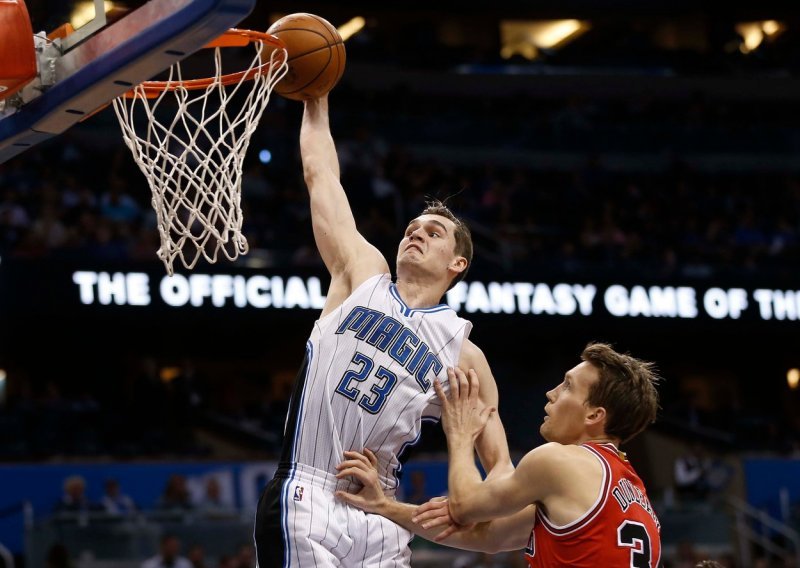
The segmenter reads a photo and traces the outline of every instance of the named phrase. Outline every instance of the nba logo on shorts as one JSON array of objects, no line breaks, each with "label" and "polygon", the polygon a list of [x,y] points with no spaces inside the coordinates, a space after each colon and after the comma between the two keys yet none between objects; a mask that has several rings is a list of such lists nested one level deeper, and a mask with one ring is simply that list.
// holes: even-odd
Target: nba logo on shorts
[{"label": "nba logo on shorts", "polygon": [[301,501],[303,496],[304,488],[303,486],[297,486],[295,487],[294,496],[294,501]]}]

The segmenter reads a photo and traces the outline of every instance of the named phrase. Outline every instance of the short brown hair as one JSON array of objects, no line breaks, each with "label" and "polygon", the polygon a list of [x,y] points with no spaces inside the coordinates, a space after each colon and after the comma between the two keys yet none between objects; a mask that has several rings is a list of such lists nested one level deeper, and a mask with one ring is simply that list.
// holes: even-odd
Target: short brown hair
[{"label": "short brown hair", "polygon": [[471,232],[465,222],[458,217],[440,200],[426,201],[426,208],[422,211],[421,215],[438,215],[446,218],[452,221],[455,225],[455,247],[454,251],[456,255],[465,257],[467,261],[467,267],[452,280],[448,290],[464,279],[471,265],[473,256],[473,246]]},{"label": "short brown hair", "polygon": [[657,386],[661,379],[656,372],[654,364],[617,352],[608,344],[593,342],[587,345],[581,355],[581,359],[595,366],[599,372],[599,379],[590,389],[586,403],[594,407],[604,407],[607,413],[605,433],[624,442],[628,441],[655,421],[658,408],[658,397]]}]

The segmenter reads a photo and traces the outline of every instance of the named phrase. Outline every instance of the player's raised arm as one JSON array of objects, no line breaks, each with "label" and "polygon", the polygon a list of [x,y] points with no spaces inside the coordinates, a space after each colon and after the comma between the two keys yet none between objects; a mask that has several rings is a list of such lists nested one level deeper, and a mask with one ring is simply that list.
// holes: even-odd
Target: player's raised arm
[{"label": "player's raised arm", "polygon": [[326,96],[306,101],[300,135],[300,147],[305,181],[309,192],[313,228],[316,244],[324,262],[333,279],[332,289],[339,280],[343,280],[345,296],[362,281],[375,274],[389,271],[388,265],[379,251],[364,239],[358,231],[346,194],[341,184],[338,158],[329,123],[328,100]]}]

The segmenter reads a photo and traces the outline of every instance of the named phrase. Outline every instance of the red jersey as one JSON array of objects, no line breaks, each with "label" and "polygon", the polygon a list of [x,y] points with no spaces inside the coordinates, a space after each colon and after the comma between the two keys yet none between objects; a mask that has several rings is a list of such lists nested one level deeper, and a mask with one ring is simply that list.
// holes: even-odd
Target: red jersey
[{"label": "red jersey", "polygon": [[541,509],[537,508],[535,521],[525,554],[531,568],[571,567],[602,568],[628,567],[635,568],[655,568],[659,566],[661,550],[660,537],[660,524],[647,496],[643,483],[622,453],[612,444],[585,443],[581,446],[597,457],[603,467],[603,478],[600,495],[595,503],[582,517],[564,526],[558,526],[552,523]]}]

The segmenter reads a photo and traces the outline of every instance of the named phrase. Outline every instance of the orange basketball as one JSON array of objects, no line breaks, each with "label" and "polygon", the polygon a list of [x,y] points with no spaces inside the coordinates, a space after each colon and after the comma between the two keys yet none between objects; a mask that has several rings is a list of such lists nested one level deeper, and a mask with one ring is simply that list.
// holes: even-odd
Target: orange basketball
[{"label": "orange basketball", "polygon": [[335,27],[323,18],[309,13],[294,13],[279,19],[267,31],[282,40],[286,46],[288,58],[288,74],[275,86],[275,92],[287,98],[295,100],[305,100],[319,97],[329,92],[341,78],[345,67],[346,55],[342,38]]}]

